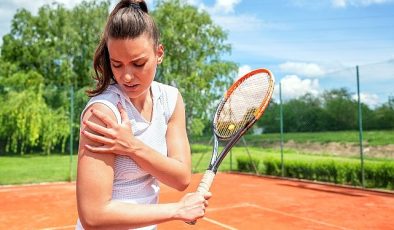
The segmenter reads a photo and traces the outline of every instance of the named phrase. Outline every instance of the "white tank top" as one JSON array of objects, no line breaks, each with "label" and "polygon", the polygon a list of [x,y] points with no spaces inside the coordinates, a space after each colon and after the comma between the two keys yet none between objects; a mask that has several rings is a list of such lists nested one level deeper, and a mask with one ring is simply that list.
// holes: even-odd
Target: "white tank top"
[{"label": "white tank top", "polygon": [[[104,92],[97,96],[91,98],[81,115],[83,115],[86,109],[94,103],[101,103],[109,107],[116,116],[118,123],[121,123],[121,117],[116,105],[119,101],[126,110],[132,125],[132,130],[135,137],[161,154],[167,156],[166,132],[168,122],[175,108],[178,94],[178,90],[174,87],[153,81],[151,85],[151,89],[153,104],[153,108],[151,121],[145,120],[133,105],[125,94],[121,90],[117,84],[110,85]],[[154,204],[158,203],[159,186],[157,180],[151,175],[140,168],[131,158],[126,156],[116,155],[114,166],[114,176],[112,192],[112,199],[135,204]],[[156,229],[155,225],[140,229]],[[77,229],[83,229],[78,220]]]}]

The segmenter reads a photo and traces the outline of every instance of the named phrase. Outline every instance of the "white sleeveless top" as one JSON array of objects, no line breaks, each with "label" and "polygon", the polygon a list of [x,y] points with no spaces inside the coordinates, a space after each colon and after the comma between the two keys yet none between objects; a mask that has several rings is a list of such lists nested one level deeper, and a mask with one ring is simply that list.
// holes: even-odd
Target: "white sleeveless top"
[{"label": "white sleeveless top", "polygon": [[[133,105],[128,97],[121,91],[120,87],[116,84],[111,85],[101,94],[91,98],[81,115],[83,115],[86,109],[94,103],[101,103],[109,107],[115,115],[118,123],[121,123],[121,117],[116,105],[119,101],[125,109],[132,125],[132,130],[135,137],[161,154],[167,156],[166,132],[168,122],[175,108],[178,94],[178,90],[174,87],[153,81],[151,85],[151,89],[153,104],[153,108],[151,121],[145,120]],[[135,204],[154,204],[158,203],[159,186],[157,180],[151,175],[143,170],[129,157],[116,154],[114,166],[114,176],[112,192],[112,199]],[[155,225],[140,229],[156,229]],[[77,229],[83,229],[78,219]]]}]

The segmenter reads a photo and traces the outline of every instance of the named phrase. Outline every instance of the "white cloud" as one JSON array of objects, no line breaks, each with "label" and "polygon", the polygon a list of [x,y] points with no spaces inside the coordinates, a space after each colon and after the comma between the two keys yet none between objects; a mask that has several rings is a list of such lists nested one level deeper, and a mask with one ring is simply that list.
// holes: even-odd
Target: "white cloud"
[{"label": "white cloud", "polygon": [[[360,93],[360,98],[361,102],[367,105],[371,108],[375,108],[376,106],[380,105],[381,102],[378,95],[374,94],[364,93]],[[355,94],[351,96],[353,100],[358,100],[358,96],[359,95]]]},{"label": "white cloud", "polygon": [[[297,75],[287,75],[281,80],[281,84],[282,98],[284,99],[288,99],[297,98],[306,94],[307,93],[309,93],[315,96],[317,96],[321,90],[319,84],[319,80],[317,79],[303,79],[305,80],[300,79]],[[278,99],[279,97],[279,85],[276,85],[275,88],[274,97]]]},{"label": "white cloud", "polygon": [[284,72],[303,76],[308,77],[318,77],[323,76],[325,72],[322,67],[321,67],[317,64],[313,63],[293,62],[287,62],[279,65],[280,69]]},{"label": "white cloud", "polygon": [[246,65],[243,65],[239,67],[238,71],[238,75],[237,79],[241,77],[252,70],[250,66]]},{"label": "white cloud", "polygon": [[346,7],[347,3],[347,0],[332,0],[332,3],[334,7],[342,8]]},{"label": "white cloud", "polygon": [[366,6],[380,4],[393,3],[394,1],[394,0],[331,0],[333,7],[344,8],[348,6]]},{"label": "white cloud", "polygon": [[237,4],[241,2],[241,0],[216,0],[215,4],[213,9],[217,12],[230,13],[234,12],[234,9]]}]

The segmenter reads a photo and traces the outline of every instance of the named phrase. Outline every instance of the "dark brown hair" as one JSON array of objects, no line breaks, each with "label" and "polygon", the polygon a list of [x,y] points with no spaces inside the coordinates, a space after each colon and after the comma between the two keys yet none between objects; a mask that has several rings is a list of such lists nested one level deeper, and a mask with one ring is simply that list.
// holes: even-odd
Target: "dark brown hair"
[{"label": "dark brown hair", "polygon": [[113,79],[113,75],[110,64],[110,59],[107,44],[108,38],[119,39],[133,39],[138,37],[143,34],[147,34],[152,40],[155,48],[159,45],[159,31],[152,17],[148,13],[148,9],[145,1],[125,0],[121,0],[115,7],[109,16],[101,39],[95,52],[93,61],[93,65],[95,73],[94,79],[96,80],[96,89],[88,90],[87,92],[89,96],[94,96],[100,94],[106,89]]}]

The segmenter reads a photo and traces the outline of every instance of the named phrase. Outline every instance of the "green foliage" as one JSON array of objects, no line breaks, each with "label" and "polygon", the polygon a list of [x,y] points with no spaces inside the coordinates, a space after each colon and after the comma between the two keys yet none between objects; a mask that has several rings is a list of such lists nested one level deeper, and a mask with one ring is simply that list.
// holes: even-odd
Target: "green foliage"
[{"label": "green foliage", "polygon": [[29,149],[39,146],[48,154],[56,144],[62,144],[64,150],[64,143],[69,134],[67,115],[62,108],[54,110],[47,106],[44,99],[44,78],[38,73],[34,71],[27,72],[29,73],[18,72],[14,74],[9,78],[1,79],[0,83],[4,86],[4,93],[2,97],[0,116],[1,133],[6,142],[5,148],[6,152],[19,152],[22,156]]},{"label": "green foliage", "polygon": [[249,156],[239,156],[241,157],[237,157],[236,162],[237,160],[237,169],[242,172],[254,172],[259,169],[260,160],[258,158]]},{"label": "green foliage", "polygon": [[54,84],[58,86],[72,84],[77,88],[80,86],[84,86],[90,83],[90,75],[93,53],[98,42],[106,18],[108,14],[109,1],[83,1],[81,4],[70,10],[58,3],[54,3],[51,5],[45,5],[39,8],[37,15],[33,15],[25,9],[19,9],[15,15],[11,23],[11,32],[3,37],[2,53],[2,60],[13,63],[21,70],[28,71],[33,70],[45,77],[45,85],[50,85]]},{"label": "green foliage", "polygon": [[[359,144],[359,135],[358,131],[331,131],[329,132],[300,132],[284,133],[284,141],[286,142],[291,140],[297,143],[306,143],[311,142],[324,144],[327,143],[348,143]],[[363,136],[364,144],[371,146],[382,146],[392,144],[394,144],[394,130],[390,131],[367,131],[363,132]],[[250,146],[251,145],[259,146],[267,144],[278,143],[279,146],[280,137],[280,133],[266,133],[259,135],[246,135],[245,138]]]},{"label": "green foliage", "polygon": [[[69,90],[71,85],[75,90],[74,107],[74,132],[78,130],[80,113],[87,102],[85,91],[94,84],[91,79],[93,54],[100,38],[109,10],[110,0],[95,0],[91,1],[83,1],[72,9],[68,9],[58,2],[42,6],[35,15],[25,9],[19,9],[11,22],[11,31],[3,37],[0,61],[0,104],[2,108],[0,119],[0,142],[5,151],[24,153],[42,148],[47,154],[56,146],[64,150],[66,140],[70,134],[68,126],[70,105]],[[162,40],[166,49],[166,59],[156,76],[159,81],[177,86],[183,95],[186,106],[188,131],[194,135],[202,135],[207,125],[211,114],[212,104],[230,83],[236,74],[237,66],[233,63],[221,60],[222,55],[231,51],[230,45],[225,43],[227,35],[221,28],[213,23],[209,15],[181,1],[159,1],[157,7],[152,12],[162,30]],[[75,134],[75,143],[79,135]]]},{"label": "green foliage", "polygon": [[[0,102],[1,108],[6,108],[0,111],[0,121],[3,125],[0,129],[0,143],[5,143],[5,150],[12,152],[19,152],[23,154],[27,151],[43,149],[47,154],[57,146],[59,151],[64,151],[66,140],[70,134],[69,114],[70,106],[69,90],[71,85],[76,89],[74,117],[79,118],[79,115],[87,100],[86,96],[83,92],[93,83],[90,76],[94,50],[98,43],[108,13],[109,1],[84,1],[72,9],[65,8],[62,4],[54,3],[39,8],[37,15],[34,15],[25,9],[19,9],[11,22],[11,31],[3,37],[3,43],[1,48],[0,69]],[[76,120],[73,125],[78,131],[79,119]]]},{"label": "green foliage", "polygon": [[203,133],[205,126],[204,122],[200,119],[198,118],[196,118],[192,120],[190,130],[191,133],[190,134],[194,136],[202,136],[203,134]]},{"label": "green foliage", "polygon": [[[322,160],[302,158],[300,159],[286,159],[284,175],[287,177],[310,180],[357,186],[361,186],[362,185],[360,161],[356,160],[347,160],[341,159]],[[378,161],[374,162],[369,162],[364,165],[364,170],[366,187],[375,188],[394,189],[394,162],[390,161],[385,162]],[[264,173],[268,175],[281,176],[281,164],[280,159],[272,157],[268,157],[263,160],[263,162],[265,169]]]},{"label": "green foliage", "polygon": [[227,35],[220,27],[214,24],[207,12],[201,11],[181,0],[171,0],[169,1],[159,1],[153,15],[161,31],[161,41],[164,45],[165,49],[165,58],[157,73],[157,80],[169,84],[177,86],[183,96],[186,107],[187,126],[190,134],[201,134],[202,128],[207,127],[215,106],[215,102],[223,93],[233,80],[237,72],[237,68],[236,64],[231,62],[222,60],[223,54],[230,53],[231,49],[230,45],[225,43]]},{"label": "green foliage", "polygon": [[[310,94],[283,102],[283,123],[285,132],[313,132],[332,131],[355,130],[359,129],[358,118],[358,104],[356,100],[352,99],[350,92],[344,88],[324,91],[322,96],[314,96]],[[394,109],[393,102],[389,101],[388,103],[383,104],[377,108],[371,109],[366,104],[361,104],[362,111],[363,125],[364,130],[394,130]],[[280,132],[280,104],[272,101],[264,115],[258,122],[258,126],[264,128],[264,132]]]}]

